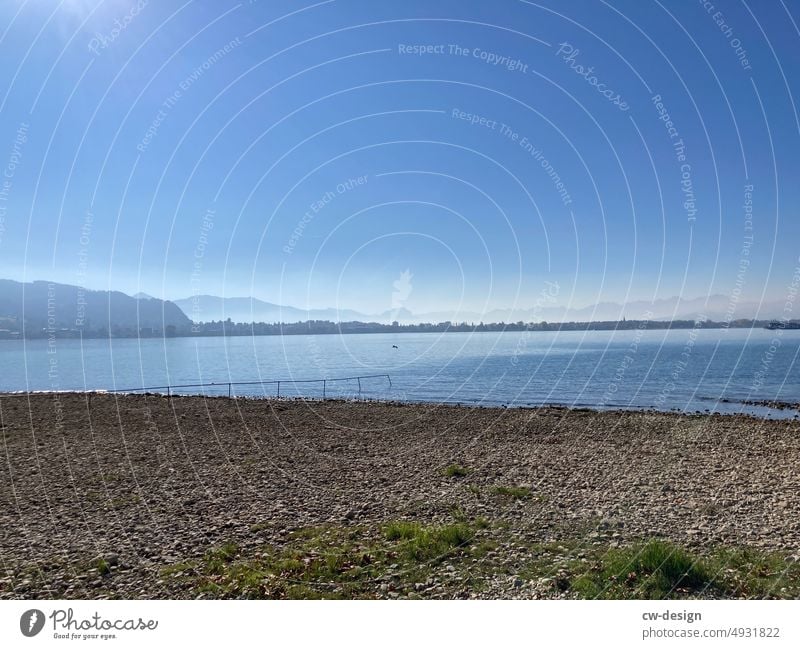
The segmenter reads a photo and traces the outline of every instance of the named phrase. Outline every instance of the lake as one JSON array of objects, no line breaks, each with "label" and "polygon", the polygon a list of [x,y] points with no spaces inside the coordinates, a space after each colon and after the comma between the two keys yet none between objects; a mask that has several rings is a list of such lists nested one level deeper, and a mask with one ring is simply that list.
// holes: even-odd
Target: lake
[{"label": "lake", "polygon": [[[323,384],[287,382],[388,373],[392,381],[379,377],[361,380],[361,398],[519,406],[547,404],[599,408],[650,408],[687,411],[742,412],[775,417],[795,416],[795,411],[765,408],[748,402],[773,400],[797,402],[800,398],[800,330],[771,331],[760,329],[718,329],[597,332],[517,332],[323,335],[210,338],[58,340],[52,349],[46,340],[0,341],[0,391],[127,389],[197,383],[281,380],[280,396],[322,397]],[[357,380],[329,382],[324,387],[327,397],[359,397]],[[231,393],[242,396],[274,396],[277,384],[232,386]],[[228,385],[177,390],[173,392],[227,395]]]}]

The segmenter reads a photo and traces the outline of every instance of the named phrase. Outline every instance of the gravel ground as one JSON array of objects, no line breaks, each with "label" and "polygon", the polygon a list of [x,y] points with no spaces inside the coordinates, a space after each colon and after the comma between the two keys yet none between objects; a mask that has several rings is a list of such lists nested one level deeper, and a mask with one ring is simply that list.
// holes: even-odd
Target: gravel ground
[{"label": "gravel ground", "polygon": [[[559,543],[570,538],[612,547],[660,536],[687,547],[746,546],[797,555],[800,551],[800,428],[798,421],[765,421],[747,417],[544,409],[505,409],[381,403],[319,402],[135,395],[38,394],[0,397],[0,598],[195,597],[181,580],[164,577],[164,567],[201,559],[210,548],[232,541],[243,555],[286,546],[297,529],[326,525],[370,529],[400,519],[440,525],[452,520],[454,510],[467,519],[481,518],[503,526],[499,545],[489,553],[492,561],[505,566],[480,594],[465,591],[453,566],[442,562],[440,575],[417,588],[424,596],[545,597],[540,585],[514,577],[514,565],[531,553],[531,543]],[[525,498],[503,497],[496,488],[520,487],[531,494]],[[464,466],[466,476],[446,476],[448,465]],[[392,588],[376,585],[375,596],[399,596]]]}]

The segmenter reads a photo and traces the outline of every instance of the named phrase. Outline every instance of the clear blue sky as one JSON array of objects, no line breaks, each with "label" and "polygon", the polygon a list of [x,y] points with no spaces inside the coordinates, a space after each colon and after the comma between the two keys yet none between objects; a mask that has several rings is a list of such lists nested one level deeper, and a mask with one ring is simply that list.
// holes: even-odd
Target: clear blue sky
[{"label": "clear blue sky", "polygon": [[[297,306],[340,306],[375,312],[402,306],[418,312],[454,308],[532,307],[547,281],[560,284],[559,301],[579,306],[596,302],[741,291],[742,299],[784,299],[800,254],[800,128],[796,103],[800,105],[800,7],[797,2],[505,1],[283,1],[7,0],[0,5],[0,191],[0,275],[18,280],[47,279],[179,299],[195,293],[246,295]],[[745,212],[745,186],[753,185],[751,220]]]}]

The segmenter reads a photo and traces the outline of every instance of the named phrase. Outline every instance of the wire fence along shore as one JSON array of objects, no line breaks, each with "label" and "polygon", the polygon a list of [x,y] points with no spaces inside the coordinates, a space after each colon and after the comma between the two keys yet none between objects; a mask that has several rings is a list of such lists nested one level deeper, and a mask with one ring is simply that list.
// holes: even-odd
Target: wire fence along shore
[{"label": "wire fence along shore", "polygon": [[186,391],[202,390],[204,395],[206,389],[214,389],[227,388],[228,397],[237,396],[234,388],[241,386],[267,386],[272,385],[276,386],[276,397],[281,397],[281,385],[292,385],[313,384],[322,386],[322,397],[327,398],[328,383],[356,382],[358,395],[362,393],[362,380],[385,378],[388,382],[388,386],[392,388],[392,382],[389,374],[372,374],[355,376],[315,379],[291,379],[217,382],[186,384],[176,384],[157,386],[104,390],[109,393],[165,392],[169,396]]},{"label": "wire fence along shore", "polygon": [[[73,393],[83,392],[90,395],[94,393],[117,394],[150,393],[160,393],[168,396],[179,395],[183,396],[200,394],[207,396],[206,389],[227,389],[227,397],[232,398],[238,396],[255,396],[251,394],[237,395],[235,388],[239,386],[276,386],[275,397],[281,397],[281,385],[322,384],[322,399],[327,398],[329,383],[356,382],[358,395],[362,394],[362,381],[370,379],[387,379],[389,388],[393,387],[390,374],[372,374],[354,376],[314,379],[277,379],[250,381],[230,381],[184,384],[175,384],[129,388],[72,390],[60,390],[54,392]],[[54,391],[42,390],[40,391],[24,391],[0,394],[0,398],[19,396],[24,396],[35,393],[49,393]],[[291,396],[304,396],[298,393]]]}]

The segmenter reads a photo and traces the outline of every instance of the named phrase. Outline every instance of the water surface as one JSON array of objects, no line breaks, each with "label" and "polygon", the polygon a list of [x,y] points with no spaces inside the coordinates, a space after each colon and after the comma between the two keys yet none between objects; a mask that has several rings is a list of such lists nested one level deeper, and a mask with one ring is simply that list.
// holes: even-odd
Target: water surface
[{"label": "water surface", "polygon": [[[652,408],[693,412],[747,412],[769,416],[795,416],[795,412],[760,407],[750,402],[800,400],[800,331],[769,331],[761,329],[722,329],[595,332],[515,332],[334,335],[92,340],[58,340],[53,349],[46,340],[0,341],[0,391],[126,389],[197,383],[282,380],[281,396],[322,397],[322,384],[293,384],[288,381],[389,373],[392,385],[384,378],[362,379],[360,397],[367,398],[519,406],[547,404],[599,408]],[[359,396],[356,380],[326,384],[326,396]],[[278,385],[231,386],[232,393],[244,396],[275,395]],[[173,391],[214,395],[228,394],[228,385]]]}]

